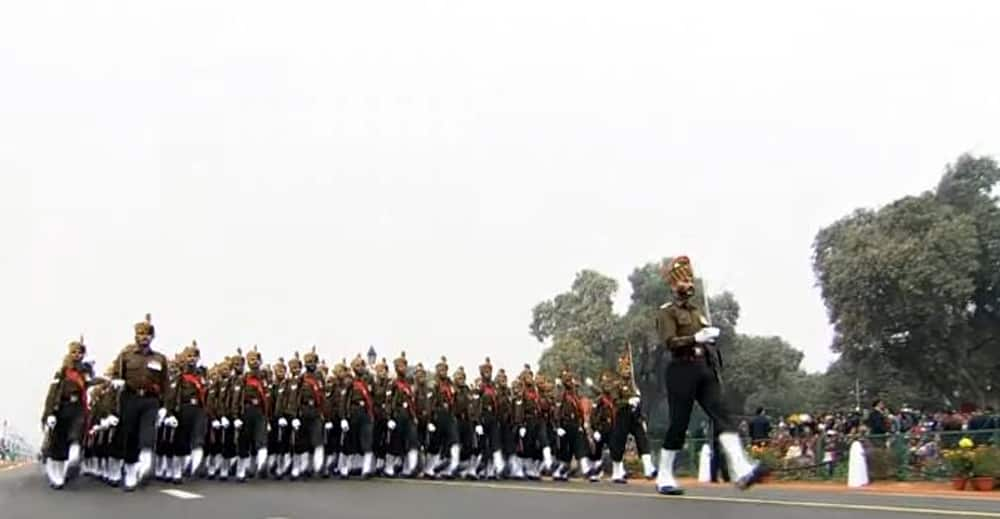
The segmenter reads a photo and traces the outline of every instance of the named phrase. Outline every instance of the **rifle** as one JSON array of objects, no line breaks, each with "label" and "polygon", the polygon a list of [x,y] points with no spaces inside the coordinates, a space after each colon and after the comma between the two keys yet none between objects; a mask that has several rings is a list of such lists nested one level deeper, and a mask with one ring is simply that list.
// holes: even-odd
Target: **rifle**
[{"label": "rifle", "polygon": [[[721,352],[715,343],[706,346],[706,358],[710,367],[713,371],[720,386],[724,383],[721,372],[723,364]],[[703,310],[708,326],[712,326],[712,320],[706,281],[702,277],[702,286]]]}]

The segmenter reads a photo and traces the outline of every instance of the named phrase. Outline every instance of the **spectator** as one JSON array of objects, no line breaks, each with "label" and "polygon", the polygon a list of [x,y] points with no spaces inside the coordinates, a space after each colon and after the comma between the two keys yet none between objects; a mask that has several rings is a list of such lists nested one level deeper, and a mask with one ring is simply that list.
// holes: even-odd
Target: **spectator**
[{"label": "spectator", "polygon": [[886,419],[886,410],[884,402],[880,399],[873,402],[872,408],[865,425],[866,425],[870,435],[881,436],[887,434]]},{"label": "spectator", "polygon": [[973,412],[972,417],[968,420],[967,429],[971,432],[970,436],[976,445],[985,444],[989,442],[991,435],[989,432],[983,433],[975,433],[975,431],[987,430],[992,428],[992,421],[991,410],[988,414],[978,410]]},{"label": "spectator", "polygon": [[770,436],[771,432],[771,426],[770,421],[765,414],[765,409],[762,407],[758,407],[749,427],[751,442],[754,444],[766,442]]}]

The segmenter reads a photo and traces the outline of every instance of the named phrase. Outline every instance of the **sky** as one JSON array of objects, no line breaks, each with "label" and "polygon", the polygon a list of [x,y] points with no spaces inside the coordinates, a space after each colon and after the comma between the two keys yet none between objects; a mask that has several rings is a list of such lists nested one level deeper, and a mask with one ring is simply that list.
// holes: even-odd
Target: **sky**
[{"label": "sky", "polygon": [[805,353],[804,368],[821,371],[831,360],[831,331],[811,267],[811,243],[818,230],[859,207],[872,207],[934,187],[946,164],[966,152],[1000,156],[1000,72],[995,55],[1000,6],[996,1],[678,2],[523,1],[233,2],[5,2],[0,11],[0,333],[6,359],[0,375],[0,414],[37,441],[44,393],[69,341],[82,333],[101,370],[131,338],[131,326],[150,311],[157,327],[156,347],[169,354],[197,338],[207,362],[257,343],[267,361],[313,345],[331,362],[373,346],[391,360],[403,348],[410,358],[432,363],[441,355],[470,369],[487,356],[508,369],[537,360],[543,347],[527,333],[532,306],[568,288],[577,270],[591,267],[619,280],[618,310],[628,307],[628,275],[637,265],[685,253],[713,291],[732,290],[742,306],[742,332],[782,336]]}]

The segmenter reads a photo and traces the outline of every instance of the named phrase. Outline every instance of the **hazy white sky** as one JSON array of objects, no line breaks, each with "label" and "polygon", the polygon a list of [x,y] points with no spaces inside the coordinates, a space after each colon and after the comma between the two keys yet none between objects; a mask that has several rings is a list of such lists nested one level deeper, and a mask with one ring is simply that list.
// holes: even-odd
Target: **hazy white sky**
[{"label": "hazy white sky", "polygon": [[315,343],[331,361],[368,347],[431,361],[441,354],[469,367],[488,354],[508,368],[537,359],[542,347],[527,334],[532,305],[568,287],[576,270],[591,267],[619,279],[621,310],[628,304],[627,275],[637,264],[686,252],[714,289],[731,289],[743,306],[742,331],[781,335],[806,353],[806,368],[825,368],[831,334],[810,267],[810,242],[821,227],[859,206],[874,206],[933,186],[945,164],[964,152],[1000,155],[1000,69],[997,64],[999,5],[996,1],[678,2],[411,1],[345,2],[32,2],[6,2],[0,9],[0,333],[7,360],[0,381],[0,414],[35,436],[44,390],[70,339],[83,331],[101,369],[130,338],[132,323],[152,311],[159,335],[155,346],[169,353],[196,337],[210,361],[240,345],[259,344],[266,359]]}]

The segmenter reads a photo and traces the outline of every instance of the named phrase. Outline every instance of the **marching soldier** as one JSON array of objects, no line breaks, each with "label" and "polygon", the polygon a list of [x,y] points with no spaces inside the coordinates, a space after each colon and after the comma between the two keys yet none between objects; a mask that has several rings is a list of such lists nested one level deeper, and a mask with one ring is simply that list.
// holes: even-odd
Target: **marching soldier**
[{"label": "marching soldier", "polygon": [[[299,406],[299,393],[303,367],[297,351],[294,355],[288,362],[288,375],[278,399],[276,407],[280,415],[279,422],[282,432],[285,452],[277,474],[278,479],[288,474],[296,479],[299,475],[301,468],[295,448],[302,422],[297,417]],[[296,471],[295,467],[300,467]]]},{"label": "marching soldier", "polygon": [[147,475],[153,464],[153,450],[156,434],[156,421],[167,413],[162,406],[163,393],[169,386],[166,357],[152,350],[151,343],[155,335],[155,329],[151,322],[151,316],[147,314],[145,320],[134,325],[135,343],[121,352],[112,367],[111,375],[113,387],[122,390],[121,401],[121,429],[119,433],[124,446],[125,478],[124,485],[125,491],[132,491]]},{"label": "marching soldier", "polygon": [[458,426],[455,413],[456,399],[455,388],[448,374],[448,366],[446,357],[442,357],[440,362],[435,366],[436,372],[436,379],[432,399],[432,404],[434,411],[434,422],[428,426],[428,430],[433,434],[431,450],[433,454],[430,466],[431,473],[427,474],[425,468],[425,475],[435,476],[436,464],[443,458],[448,457],[448,466],[439,476],[445,479],[451,479],[455,477],[460,462],[461,448]]},{"label": "marching soldier", "polygon": [[541,430],[539,434],[541,459],[536,459],[536,472],[550,474],[554,465],[554,459],[552,447],[554,439],[555,423],[557,418],[556,411],[557,397],[555,391],[555,385],[549,376],[539,373],[536,377],[536,385],[539,395],[539,405]]},{"label": "marching soldier", "polygon": [[43,413],[42,423],[47,435],[47,447],[45,467],[50,485],[53,489],[62,489],[65,483],[68,470],[80,463],[81,447],[85,431],[89,429],[87,396],[92,372],[88,371],[83,361],[86,350],[82,337],[77,341],[71,342],[61,368],[56,374],[50,386]]},{"label": "marching soldier", "polygon": [[222,426],[225,410],[221,402],[225,402],[228,395],[229,359],[227,358],[215,365],[209,370],[208,387],[206,398],[206,412],[210,427],[206,452],[207,458],[207,468],[206,475],[208,479],[214,479],[217,475],[225,480],[225,472],[222,467],[223,462],[222,454],[225,441],[225,430]]},{"label": "marching soldier", "polygon": [[640,393],[634,384],[632,376],[632,359],[630,348],[618,360],[618,384],[615,400],[617,410],[614,430],[611,439],[611,457],[613,464],[613,481],[617,483],[625,483],[627,476],[624,466],[623,459],[628,436],[632,435],[643,465],[646,478],[651,480],[655,475],[655,469],[650,456],[645,421],[641,413],[641,404]]},{"label": "marching soldier", "polygon": [[578,392],[576,381],[572,373],[564,369],[561,378],[562,392],[560,400],[557,404],[558,416],[556,434],[559,439],[559,447],[558,458],[561,464],[553,473],[553,479],[564,481],[568,479],[572,461],[575,456],[580,468],[581,473],[585,478],[591,472],[585,427],[585,412],[581,396]]},{"label": "marching soldier", "polygon": [[119,392],[115,390],[110,383],[103,379],[94,398],[94,413],[95,419],[99,419],[98,426],[98,460],[100,476],[103,481],[111,486],[116,487],[120,484],[123,470],[123,462],[116,438],[119,422],[118,414],[119,404]]},{"label": "marching soldier", "polygon": [[229,364],[231,369],[224,393],[220,393],[220,399],[219,404],[222,414],[221,422],[226,442],[223,445],[223,464],[224,476],[220,476],[222,480],[236,473],[239,460],[239,448],[240,432],[236,427],[235,421],[238,416],[235,411],[234,400],[241,397],[235,390],[236,386],[241,382],[245,368],[245,360],[242,349],[238,347],[235,355],[231,356]]},{"label": "marching soldier", "polygon": [[322,471],[322,476],[327,479],[330,475],[331,471],[335,469],[342,449],[342,430],[340,422],[342,418],[343,399],[346,394],[346,388],[342,386],[343,373],[348,369],[344,363],[337,363],[326,379],[325,398],[325,406],[324,413],[327,419],[324,425],[325,445],[325,451],[326,457]]},{"label": "marching soldier", "polygon": [[432,460],[431,449],[432,423],[434,418],[433,391],[427,380],[427,373],[422,363],[418,363],[414,371],[413,391],[416,410],[416,417],[419,448],[423,448],[425,456],[425,476],[430,470],[430,475],[433,476],[433,465],[437,462]]},{"label": "marching soldier", "polygon": [[462,475],[467,479],[477,479],[478,457],[477,440],[474,429],[476,418],[472,414],[473,393],[468,386],[464,367],[460,366],[453,375],[453,382],[455,390],[455,402],[454,411],[461,448],[460,455],[460,465],[465,464],[466,468]]},{"label": "marching soldier", "polygon": [[684,493],[673,476],[673,466],[677,454],[683,447],[693,404],[696,400],[721,431],[718,440],[726,454],[738,488],[745,489],[758,482],[768,469],[752,464],[745,454],[735,424],[723,405],[714,344],[719,335],[718,328],[711,327],[704,313],[694,302],[695,279],[689,258],[682,256],[676,258],[663,269],[664,276],[673,289],[675,301],[662,306],[657,317],[657,326],[662,345],[670,351],[672,358],[666,374],[670,415],[670,423],[661,452],[657,489],[661,494],[675,495]]},{"label": "marching soldier", "polygon": [[247,368],[246,373],[235,378],[232,388],[229,414],[233,417],[234,430],[238,437],[237,445],[238,451],[237,481],[245,482],[251,463],[251,455],[255,455],[255,473],[262,476],[266,473],[266,463],[268,454],[266,441],[270,418],[270,396],[267,391],[267,382],[263,374],[261,356],[256,346],[246,354],[245,361]]},{"label": "marching soldier", "polygon": [[494,464],[497,468],[495,475],[498,479],[514,472],[518,442],[514,424],[515,410],[514,401],[511,389],[508,383],[508,379],[505,369],[499,369],[495,381],[495,386],[497,394],[497,419],[500,436],[500,446],[502,454],[502,458],[498,464],[494,459]]},{"label": "marching soldier", "polygon": [[389,420],[386,425],[391,432],[389,447],[390,462],[386,464],[386,475],[392,478],[395,474],[395,459],[405,460],[403,464],[402,476],[408,478],[414,475],[419,462],[419,453],[418,418],[415,392],[407,378],[408,364],[405,353],[404,351],[394,360],[395,378],[393,382],[388,409]]},{"label": "marching soldier", "polygon": [[[324,397],[324,382],[318,371],[319,358],[314,347],[302,357],[305,371],[298,379],[298,388],[294,397],[296,406],[296,417],[292,422],[293,433],[296,437],[294,448],[296,457],[292,467],[292,478],[297,479],[300,474],[308,475],[320,471],[325,460],[323,437],[325,419],[323,415]],[[310,452],[313,456],[310,463]]]},{"label": "marching soldier", "polygon": [[389,378],[388,366],[384,357],[374,366],[375,376],[371,390],[374,410],[373,435],[373,450],[375,461],[375,473],[381,473],[386,465],[386,458],[389,440],[388,436],[390,432],[387,426],[388,418],[387,408],[388,404],[388,399],[391,395],[391,382]]},{"label": "marching soldier", "polygon": [[479,366],[480,377],[478,386],[473,397],[473,414],[476,418],[475,423],[475,432],[479,439],[479,452],[490,457],[486,475],[488,479],[497,479],[504,470],[504,459],[502,449],[500,414],[501,408],[501,397],[493,381],[493,368],[488,356],[484,363]]},{"label": "marching soldier", "polygon": [[341,421],[342,428],[348,431],[353,431],[353,452],[362,456],[361,467],[361,474],[363,478],[371,477],[374,470],[374,422],[376,415],[373,393],[374,387],[372,377],[363,358],[358,354],[351,362],[353,377],[350,388],[346,394],[344,414],[350,418]]},{"label": "marching soldier", "polygon": [[617,386],[616,377],[608,372],[603,372],[600,377],[599,384],[600,393],[594,403],[591,418],[591,423],[593,446],[591,453],[591,457],[594,462],[594,466],[590,475],[590,482],[600,482],[602,469],[601,467],[605,448],[609,446],[617,419],[617,406],[615,402],[615,394]]},{"label": "marching soldier", "polygon": [[[177,419],[168,415],[159,417],[157,421],[157,437],[155,451],[155,476],[157,480],[166,481],[171,480],[174,458],[173,441]],[[163,393],[162,402],[169,402],[179,374],[177,367],[178,359],[167,359],[167,374],[170,384]]]},{"label": "marching soldier", "polygon": [[273,375],[268,386],[269,406],[272,411],[271,424],[268,436],[268,459],[267,464],[269,473],[277,478],[284,477],[280,469],[288,450],[288,435],[287,430],[288,420],[281,407],[282,398],[286,390],[287,379],[286,375],[287,369],[283,358],[279,358],[271,368]]},{"label": "marching soldier", "polygon": [[198,473],[204,456],[204,446],[208,425],[208,420],[205,407],[207,402],[207,382],[203,376],[199,367],[200,353],[195,340],[191,345],[183,349],[180,355],[179,364],[180,373],[173,385],[173,389],[165,405],[168,415],[167,421],[175,424],[173,449],[174,459],[170,478],[176,483],[182,483],[186,466],[190,465],[190,473],[193,477]]}]

